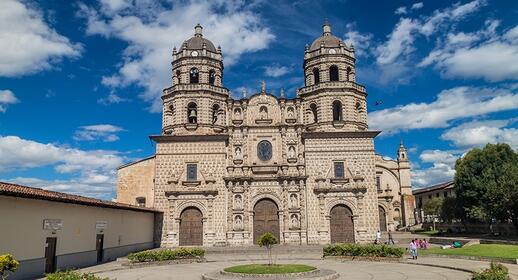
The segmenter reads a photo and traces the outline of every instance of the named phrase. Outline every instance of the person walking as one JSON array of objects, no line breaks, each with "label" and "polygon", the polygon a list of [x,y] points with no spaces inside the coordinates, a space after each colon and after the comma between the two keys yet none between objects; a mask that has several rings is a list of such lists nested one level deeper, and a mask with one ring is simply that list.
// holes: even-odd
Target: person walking
[{"label": "person walking", "polygon": [[417,258],[417,246],[416,239],[414,239],[410,242],[409,246],[409,250],[413,260],[416,260]]},{"label": "person walking", "polygon": [[393,239],[392,233],[390,229],[388,232],[388,239],[387,244],[392,245],[396,244],[395,243]]}]

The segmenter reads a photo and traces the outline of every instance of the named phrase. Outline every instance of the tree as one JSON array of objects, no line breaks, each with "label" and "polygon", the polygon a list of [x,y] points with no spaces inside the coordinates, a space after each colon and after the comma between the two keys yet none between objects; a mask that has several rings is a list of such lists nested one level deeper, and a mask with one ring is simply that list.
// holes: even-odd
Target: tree
[{"label": "tree", "polygon": [[488,222],[493,218],[503,221],[512,221],[517,228],[518,226],[518,154],[508,144],[487,144],[482,150],[477,148],[471,150],[462,158],[457,161],[455,166],[456,174],[454,179],[456,196],[457,196],[459,205],[462,209],[462,219],[470,221]]},{"label": "tree", "polygon": [[273,263],[272,254],[272,247],[273,245],[278,243],[278,240],[272,233],[268,232],[267,232],[260,236],[260,237],[258,241],[258,245],[266,248],[268,252],[269,264],[270,265],[274,264]]},{"label": "tree", "polygon": [[17,269],[19,266],[19,262],[15,260],[13,256],[9,254],[5,254],[7,255],[0,255],[0,275],[1,279],[7,279],[8,273],[14,273]]},{"label": "tree", "polygon": [[456,197],[447,197],[443,199],[443,200],[440,212],[440,216],[443,221],[450,222],[461,217],[461,210],[459,206],[458,205],[458,201]]},{"label": "tree", "polygon": [[435,226],[436,218],[440,215],[443,202],[444,201],[440,198],[436,197],[426,201],[423,206],[424,214],[432,216],[433,226],[433,230],[435,230]]}]

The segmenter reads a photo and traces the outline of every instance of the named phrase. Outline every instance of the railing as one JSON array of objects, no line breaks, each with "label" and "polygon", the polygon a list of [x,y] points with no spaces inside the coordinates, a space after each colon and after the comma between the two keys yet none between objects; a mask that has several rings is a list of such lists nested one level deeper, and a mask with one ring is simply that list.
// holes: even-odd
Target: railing
[{"label": "railing", "polygon": [[229,93],[228,89],[223,87],[219,87],[207,84],[178,84],[166,89],[164,93],[168,94],[174,91],[187,91],[200,90],[204,90],[216,92],[222,94],[228,95]]},{"label": "railing", "polygon": [[367,92],[366,91],[365,87],[354,82],[348,81],[338,81],[334,82],[323,82],[313,85],[304,87],[300,89],[299,90],[299,94],[304,94],[310,92],[312,92],[319,89],[338,88],[350,88],[354,89],[363,93]]}]

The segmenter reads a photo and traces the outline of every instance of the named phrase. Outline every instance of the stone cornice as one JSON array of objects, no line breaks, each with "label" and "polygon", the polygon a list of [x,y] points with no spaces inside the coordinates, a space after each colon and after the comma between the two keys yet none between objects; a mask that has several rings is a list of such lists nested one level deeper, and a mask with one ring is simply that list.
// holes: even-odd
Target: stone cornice
[{"label": "stone cornice", "polygon": [[149,138],[157,143],[170,142],[183,142],[187,141],[194,142],[200,141],[198,142],[209,141],[224,141],[228,140],[229,136],[230,135],[224,134],[226,135],[153,135],[149,136]]},{"label": "stone cornice", "polygon": [[302,138],[305,139],[311,139],[334,138],[375,138],[382,131],[346,131],[344,132],[303,132],[302,134]]}]

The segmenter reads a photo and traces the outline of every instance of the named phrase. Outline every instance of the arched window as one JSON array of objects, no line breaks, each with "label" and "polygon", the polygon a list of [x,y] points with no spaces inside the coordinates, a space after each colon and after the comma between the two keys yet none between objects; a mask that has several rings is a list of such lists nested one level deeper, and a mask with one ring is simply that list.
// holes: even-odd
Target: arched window
[{"label": "arched window", "polygon": [[214,85],[215,81],[216,75],[215,71],[211,69],[209,72],[209,83],[210,85]]},{"label": "arched window", "polygon": [[347,81],[350,81],[351,68],[349,67],[347,67],[346,73],[346,77]]},{"label": "arched window", "polygon": [[180,70],[177,70],[176,73],[177,84],[181,84],[181,74]]},{"label": "arched window", "polygon": [[331,81],[339,81],[339,77],[338,68],[336,65],[332,65],[329,69],[330,82]]},{"label": "arched window", "polygon": [[317,107],[318,106],[314,103],[310,105],[311,114],[312,120],[313,122],[311,123],[316,123],[318,122]]},{"label": "arched window", "polygon": [[189,73],[190,75],[190,83],[193,84],[199,83],[199,70],[196,68],[191,68]]},{"label": "arched window", "polygon": [[315,68],[311,71],[313,72],[314,80],[314,84],[316,84],[320,83],[320,73],[318,68]]},{"label": "arched window", "polygon": [[333,121],[342,121],[342,103],[339,101],[337,100],[333,102]]},{"label": "arched window", "polygon": [[193,102],[192,102],[188,104],[187,110],[188,122],[191,123],[197,123],[197,104]]},{"label": "arched window", "polygon": [[214,104],[212,108],[212,124],[215,124],[217,122],[219,113],[220,111],[220,106],[218,104]]}]

